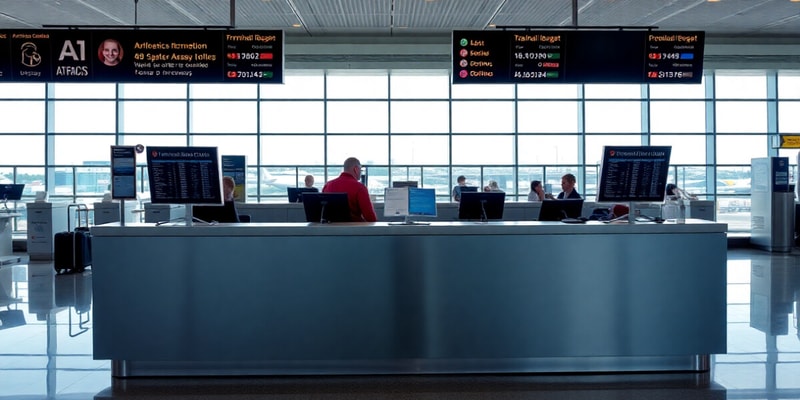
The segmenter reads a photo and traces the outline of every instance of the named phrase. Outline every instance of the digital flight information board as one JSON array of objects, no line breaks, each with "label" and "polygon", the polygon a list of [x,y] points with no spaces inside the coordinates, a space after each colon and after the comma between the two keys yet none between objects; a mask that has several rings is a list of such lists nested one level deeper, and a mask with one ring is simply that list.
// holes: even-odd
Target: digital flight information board
[{"label": "digital flight information board", "polygon": [[671,146],[604,146],[602,162],[599,178],[597,197],[597,202],[660,202],[664,200],[666,186],[669,173],[669,164],[671,152]]},{"label": "digital flight information board", "polygon": [[0,82],[123,82],[176,83],[283,83],[284,49],[283,31],[233,30],[72,30],[0,30]]},{"label": "digital flight information board", "polygon": [[700,83],[702,79],[705,32],[699,31],[684,32],[643,30],[548,30],[534,31],[453,31],[452,42],[453,84],[496,83]]}]

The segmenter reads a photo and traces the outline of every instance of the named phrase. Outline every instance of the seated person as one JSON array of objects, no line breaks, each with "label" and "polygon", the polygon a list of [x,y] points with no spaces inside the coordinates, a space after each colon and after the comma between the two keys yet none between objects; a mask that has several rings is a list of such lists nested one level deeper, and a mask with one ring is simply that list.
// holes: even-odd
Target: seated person
[{"label": "seated person", "polygon": [[194,206],[192,211],[193,217],[209,223],[215,221],[221,223],[228,223],[241,222],[235,206],[234,195],[235,182],[233,178],[229,176],[224,176],[222,180],[223,188],[223,196],[224,204],[220,206]]},{"label": "seated person", "polygon": [[[494,180],[489,180],[488,184],[486,187],[484,191],[499,192],[503,192],[503,190],[499,188],[498,183]],[[487,191],[486,189],[487,187],[488,189]]]},{"label": "seated person", "polygon": [[528,202],[534,202],[543,201],[546,197],[541,181],[537,180],[533,180],[531,183],[531,189],[528,195]]},{"label": "seated person", "polygon": [[576,178],[572,173],[568,173],[563,175],[561,181],[562,192],[558,194],[557,199],[580,199],[582,198],[578,191],[575,188],[576,182]]},{"label": "seated person", "polygon": [[362,167],[360,162],[356,157],[351,157],[346,159],[343,165],[343,170],[339,177],[327,182],[323,187],[322,193],[338,193],[343,192],[347,194],[352,222],[374,222],[378,220],[372,204],[367,187],[359,181],[361,175]]},{"label": "seated person", "polygon": [[466,180],[465,176],[462,175],[457,178],[457,185],[453,187],[452,194],[453,201],[458,202],[460,202],[461,197],[462,187],[466,186]]}]

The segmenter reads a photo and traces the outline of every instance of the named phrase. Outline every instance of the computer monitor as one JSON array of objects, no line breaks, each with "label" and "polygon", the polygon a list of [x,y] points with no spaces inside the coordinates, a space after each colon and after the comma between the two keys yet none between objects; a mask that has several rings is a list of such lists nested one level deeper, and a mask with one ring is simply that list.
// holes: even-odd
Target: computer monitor
[{"label": "computer monitor", "polygon": [[468,220],[479,220],[483,221],[492,220],[502,220],[504,207],[505,196],[505,192],[464,192],[462,187],[462,193],[459,207],[458,218]]},{"label": "computer monitor", "polygon": [[597,197],[597,202],[663,202],[668,177],[671,146],[604,146],[602,161],[599,177]]},{"label": "computer monitor", "polygon": [[395,188],[412,187],[417,188],[418,186],[418,182],[416,181],[393,181],[392,183],[392,187]]},{"label": "computer monitor", "polygon": [[410,216],[436,217],[437,213],[435,189],[429,188],[430,189],[410,187],[408,189],[408,212]]},{"label": "computer monitor", "polygon": [[463,186],[462,185],[461,190],[462,193],[467,192],[478,192],[478,187],[476,186]]},{"label": "computer monitor", "polygon": [[288,202],[293,203],[302,203],[302,195],[305,193],[311,193],[318,192],[318,188],[307,188],[287,187]]},{"label": "computer monitor", "polygon": [[385,188],[384,195],[384,217],[404,217],[403,224],[414,224],[419,222],[412,221],[409,217],[436,217],[437,213],[435,189],[430,189],[410,187],[403,187],[401,188]]},{"label": "computer monitor", "polygon": [[0,184],[0,203],[2,203],[3,209],[8,210],[7,201],[16,201],[21,200],[22,193],[25,185],[23,184]]},{"label": "computer monitor", "polygon": [[0,201],[9,201],[7,200],[16,201],[21,200],[22,193],[25,185],[23,184],[0,184]]},{"label": "computer monitor", "polygon": [[155,204],[223,204],[220,164],[216,147],[163,147],[147,146],[147,165],[151,202]]},{"label": "computer monitor", "polygon": [[546,200],[542,201],[538,221],[560,221],[567,218],[576,218],[581,217],[584,200],[582,199],[566,199],[562,200]]},{"label": "computer monitor", "polygon": [[346,193],[316,193],[310,192],[303,194],[302,199],[307,222],[325,223],[338,222],[352,222],[347,195]]},{"label": "computer monitor", "polygon": [[227,201],[222,205],[200,206],[193,206],[193,217],[204,222],[213,223],[213,222],[224,223],[235,223],[240,222],[239,216],[234,201]]}]

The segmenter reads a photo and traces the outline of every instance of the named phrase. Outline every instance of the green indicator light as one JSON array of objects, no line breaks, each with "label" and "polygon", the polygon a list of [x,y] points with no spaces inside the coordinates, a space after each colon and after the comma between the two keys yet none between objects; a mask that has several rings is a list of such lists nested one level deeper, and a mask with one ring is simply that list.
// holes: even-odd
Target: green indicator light
[{"label": "green indicator light", "polygon": [[547,53],[547,58],[550,59],[560,59],[560,53]]},{"label": "green indicator light", "polygon": [[546,72],[546,78],[558,78],[558,72],[556,71],[548,71],[550,72]]},{"label": "green indicator light", "polygon": [[463,39],[460,39],[460,45],[463,46],[467,46],[468,42],[469,41],[465,38],[461,38]]},{"label": "green indicator light", "polygon": [[265,79],[272,79],[273,77],[273,72],[271,71],[262,71],[262,75],[261,77]]}]

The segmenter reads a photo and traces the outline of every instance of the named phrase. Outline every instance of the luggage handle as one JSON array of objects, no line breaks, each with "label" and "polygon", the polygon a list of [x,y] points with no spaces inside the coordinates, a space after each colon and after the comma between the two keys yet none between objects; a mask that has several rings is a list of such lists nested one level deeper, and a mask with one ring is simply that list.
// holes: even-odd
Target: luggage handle
[{"label": "luggage handle", "polygon": [[76,228],[84,226],[81,223],[81,214],[85,215],[84,216],[85,225],[88,229],[89,225],[89,210],[87,205],[83,204],[69,204],[67,207],[67,231],[72,231],[71,226],[71,211],[74,207],[76,215]]}]

